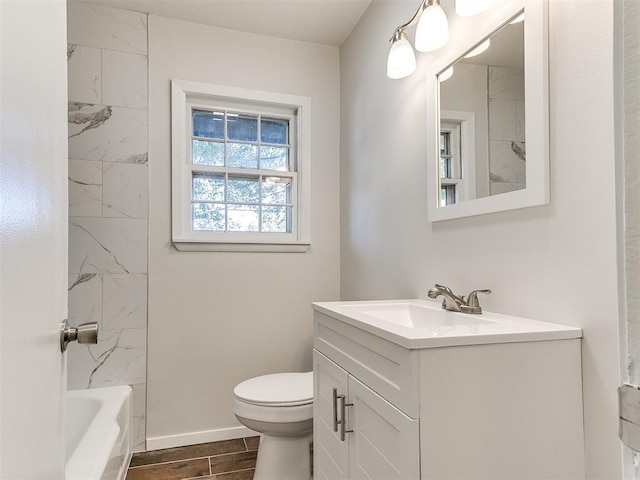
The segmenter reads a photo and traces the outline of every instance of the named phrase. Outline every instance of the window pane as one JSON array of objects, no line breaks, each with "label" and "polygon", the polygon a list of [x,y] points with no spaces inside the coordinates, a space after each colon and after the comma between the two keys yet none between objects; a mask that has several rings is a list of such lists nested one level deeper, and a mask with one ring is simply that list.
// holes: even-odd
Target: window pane
[{"label": "window pane", "polygon": [[291,207],[263,207],[262,212],[262,228],[264,232],[273,233],[287,233],[291,231],[290,225]]},{"label": "window pane", "polygon": [[192,199],[198,201],[217,201],[224,202],[225,179],[223,174],[216,174],[212,175],[206,174],[194,174],[192,186]]},{"label": "window pane", "polygon": [[228,231],[254,232],[259,231],[259,207],[254,205],[228,205]]},{"label": "window pane", "polygon": [[192,206],[192,229],[195,231],[225,231],[225,205],[213,204],[193,203]]},{"label": "window pane", "polygon": [[227,188],[227,202],[250,203],[259,203],[259,181],[258,177],[239,177],[229,176]]},{"label": "window pane", "polygon": [[267,143],[284,144],[288,144],[288,130],[289,122],[286,120],[263,118],[261,120],[261,141]]},{"label": "window pane", "polygon": [[271,204],[285,204],[290,203],[291,195],[291,179],[278,177],[264,177],[262,187],[262,203]]},{"label": "window pane", "polygon": [[223,139],[224,137],[224,114],[219,112],[207,112],[194,110],[192,114],[193,120],[193,136],[212,138]]},{"label": "window pane", "polygon": [[289,155],[289,147],[280,147],[260,146],[260,168],[265,169],[283,171],[289,171],[289,163],[288,159]]},{"label": "window pane", "polygon": [[253,145],[233,143],[229,143],[227,146],[227,166],[241,168],[257,168],[257,147]]},{"label": "window pane", "polygon": [[224,144],[222,143],[194,140],[192,142],[192,164],[202,165],[224,166]]},{"label": "window pane", "polygon": [[227,114],[227,126],[228,138],[232,140],[257,141],[257,116],[252,116],[233,114]]}]

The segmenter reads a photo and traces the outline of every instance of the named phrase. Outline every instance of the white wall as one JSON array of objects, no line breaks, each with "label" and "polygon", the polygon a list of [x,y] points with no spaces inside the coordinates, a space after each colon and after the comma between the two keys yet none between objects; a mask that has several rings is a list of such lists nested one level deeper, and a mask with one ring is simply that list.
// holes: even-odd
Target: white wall
[{"label": "white wall", "polygon": [[[620,444],[617,437],[618,333],[613,117],[613,0],[584,1],[550,0],[550,125],[551,205],[432,224],[427,222],[425,120],[434,107],[425,105],[425,73],[428,62],[447,51],[419,55],[418,71],[410,77],[395,82],[384,75],[389,36],[415,12],[415,2],[375,0],[341,50],[341,186],[341,297],[345,299],[422,297],[435,282],[443,283],[464,294],[475,288],[491,288],[494,294],[482,299],[485,309],[583,327],[583,348],[586,469],[589,478],[621,478]],[[451,13],[449,17],[453,33],[471,25],[474,19],[459,19]],[[444,9],[452,10],[453,1],[443,0]]]},{"label": "white wall", "polygon": [[[148,389],[147,429],[150,447],[203,441],[225,435],[224,429],[239,426],[231,410],[233,387],[242,380],[257,375],[282,371],[311,370],[312,328],[311,302],[339,298],[339,54],[337,48],[273,38],[150,16],[149,21],[150,108],[150,195]],[[290,254],[199,252],[179,252],[172,246],[170,236],[170,82],[174,78],[307,96],[312,98],[312,245],[310,252]]]}]

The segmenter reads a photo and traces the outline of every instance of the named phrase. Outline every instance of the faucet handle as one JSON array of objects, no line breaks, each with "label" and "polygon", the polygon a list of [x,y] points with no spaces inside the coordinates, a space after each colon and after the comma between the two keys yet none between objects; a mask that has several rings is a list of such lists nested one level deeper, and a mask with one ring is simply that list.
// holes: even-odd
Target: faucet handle
[{"label": "faucet handle", "polygon": [[461,306],[461,311],[465,313],[478,314],[482,314],[482,309],[479,303],[477,296],[478,293],[491,294],[491,289],[481,289],[479,290],[475,290],[470,293],[467,298],[467,305]]}]

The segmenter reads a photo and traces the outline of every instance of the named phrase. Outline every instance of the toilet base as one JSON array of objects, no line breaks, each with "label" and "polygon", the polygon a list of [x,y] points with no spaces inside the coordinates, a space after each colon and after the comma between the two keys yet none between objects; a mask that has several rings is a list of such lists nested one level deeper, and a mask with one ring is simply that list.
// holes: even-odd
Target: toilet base
[{"label": "toilet base", "polygon": [[254,476],[254,480],[311,480],[311,458],[310,447],[312,440],[312,434],[301,437],[294,437],[274,436],[262,434],[260,440]]}]

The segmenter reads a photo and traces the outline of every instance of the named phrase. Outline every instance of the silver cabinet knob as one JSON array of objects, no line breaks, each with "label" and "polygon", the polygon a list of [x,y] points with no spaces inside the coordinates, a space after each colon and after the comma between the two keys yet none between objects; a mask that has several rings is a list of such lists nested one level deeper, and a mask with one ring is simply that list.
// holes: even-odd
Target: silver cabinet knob
[{"label": "silver cabinet knob", "polygon": [[76,341],[81,344],[97,344],[98,338],[98,332],[99,328],[96,322],[81,323],[78,327],[70,327],[68,320],[65,319],[60,328],[60,343],[61,351],[65,352],[69,343],[73,341]]}]

